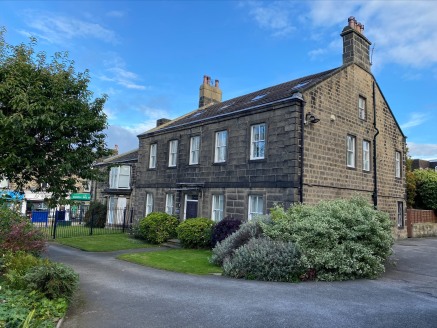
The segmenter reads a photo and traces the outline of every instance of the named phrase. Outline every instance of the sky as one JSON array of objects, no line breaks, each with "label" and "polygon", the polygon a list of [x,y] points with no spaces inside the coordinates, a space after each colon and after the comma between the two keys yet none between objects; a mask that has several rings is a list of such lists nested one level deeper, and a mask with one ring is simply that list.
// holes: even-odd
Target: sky
[{"label": "sky", "polygon": [[6,41],[11,44],[28,43],[30,35],[38,39],[37,49],[52,55],[58,51],[67,51],[78,73],[88,69],[91,77],[89,88],[96,98],[106,94],[105,112],[108,118],[107,144],[110,149],[118,145],[120,153],[139,148],[137,135],[155,126],[158,118],[175,118],[198,108],[199,88],[205,74],[219,80],[224,100],[229,99],[301,77],[342,66],[342,41],[340,34],[349,17],[353,16],[365,26],[364,34],[372,43],[372,71],[402,130],[406,136],[410,157],[437,160],[437,0],[419,1],[333,1],[329,0],[309,1],[97,1],[0,1],[0,26],[7,28]]}]

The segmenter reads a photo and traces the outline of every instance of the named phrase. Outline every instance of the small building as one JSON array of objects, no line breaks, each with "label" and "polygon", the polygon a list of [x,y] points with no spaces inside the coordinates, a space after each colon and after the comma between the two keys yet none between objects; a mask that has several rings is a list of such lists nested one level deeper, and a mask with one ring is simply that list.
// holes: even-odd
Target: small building
[{"label": "small building", "polygon": [[107,174],[106,179],[102,181],[93,181],[91,189],[91,200],[107,204],[107,225],[121,225],[127,216],[130,220],[132,207],[132,200],[134,191],[136,167],[138,159],[138,149],[106,158],[93,165]]},{"label": "small building", "polygon": [[395,232],[398,237],[406,237],[405,224],[405,165],[406,139],[371,70],[369,53],[370,41],[364,36],[364,27],[351,16],[341,34],[343,45],[343,64],[335,68],[296,79],[224,101],[217,79],[213,85],[207,75],[200,87],[199,108],[173,120],[160,120],[155,128],[139,135],[138,161],[133,205],[137,220],[153,211],[164,211],[178,216],[181,220],[201,216],[218,221],[227,216],[249,220],[256,214],[265,214],[278,202],[287,207],[295,203],[313,204],[326,199],[345,198],[360,194],[378,208],[390,214],[397,228]]}]

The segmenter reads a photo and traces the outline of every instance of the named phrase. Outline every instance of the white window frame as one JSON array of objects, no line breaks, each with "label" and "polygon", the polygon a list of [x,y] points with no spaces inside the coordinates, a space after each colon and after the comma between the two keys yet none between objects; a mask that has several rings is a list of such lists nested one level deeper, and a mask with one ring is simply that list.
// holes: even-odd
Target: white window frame
[{"label": "white window frame", "polygon": [[264,159],[265,157],[266,131],[266,126],[265,122],[260,124],[252,125],[251,128],[251,132],[250,155],[250,160]]},{"label": "white window frame", "polygon": [[404,206],[402,201],[398,201],[397,204],[397,225],[400,229],[404,228]]},{"label": "white window frame", "polygon": [[356,137],[351,135],[347,135],[347,159],[346,164],[347,162],[347,167],[351,168],[355,168],[356,166]]},{"label": "white window frame", "polygon": [[249,221],[253,219],[255,215],[263,215],[264,213],[264,197],[261,195],[249,195],[248,210],[248,219]]},{"label": "white window frame", "polygon": [[226,162],[227,158],[227,130],[222,130],[224,131],[219,131],[215,133],[215,149],[214,162],[217,163],[221,163]]},{"label": "white window frame", "polygon": [[178,144],[178,140],[171,140],[169,143],[169,157],[168,166],[171,167],[176,167],[177,165]]},{"label": "white window frame", "polygon": [[153,194],[151,193],[147,193],[146,196],[145,217],[146,216],[153,212]]},{"label": "white window frame", "polygon": [[109,183],[109,187],[112,189],[129,189],[130,187],[131,167],[127,165],[123,165],[121,166],[111,167],[110,172]]},{"label": "white window frame", "polygon": [[366,171],[370,171],[370,141],[366,140],[363,140],[363,155],[362,153],[363,159],[363,170]]},{"label": "white window frame", "polygon": [[199,164],[200,146],[200,136],[195,136],[190,138],[190,148],[189,165],[194,165]]},{"label": "white window frame", "polygon": [[212,210],[211,217],[213,221],[218,222],[224,219],[224,195],[222,194],[215,194],[213,195],[212,196]]},{"label": "white window frame", "polygon": [[395,151],[395,177],[397,178],[401,178],[401,152],[397,151]]},{"label": "white window frame", "polygon": [[149,161],[149,169],[154,169],[156,168],[157,160],[157,145],[155,142],[154,144],[150,144]]},{"label": "white window frame", "polygon": [[165,212],[168,214],[173,215],[174,213],[174,202],[175,198],[173,193],[167,193],[166,195],[166,199]]},{"label": "white window frame", "polygon": [[359,96],[358,105],[358,110],[359,118],[363,120],[366,120],[366,98],[362,97],[364,96]]}]

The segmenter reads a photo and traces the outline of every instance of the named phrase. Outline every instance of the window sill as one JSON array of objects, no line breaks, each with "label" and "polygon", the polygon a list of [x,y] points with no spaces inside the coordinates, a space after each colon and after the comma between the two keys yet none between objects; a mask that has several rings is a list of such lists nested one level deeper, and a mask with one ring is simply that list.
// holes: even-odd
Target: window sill
[{"label": "window sill", "polygon": [[226,160],[225,162],[213,162],[212,165],[215,166],[220,166],[227,165],[227,164]]}]

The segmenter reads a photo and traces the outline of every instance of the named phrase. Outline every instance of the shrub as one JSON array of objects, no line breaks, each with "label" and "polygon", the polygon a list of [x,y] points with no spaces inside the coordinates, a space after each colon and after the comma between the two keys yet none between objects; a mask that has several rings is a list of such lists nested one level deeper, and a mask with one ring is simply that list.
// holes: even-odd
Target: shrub
[{"label": "shrub", "polygon": [[151,243],[158,244],[162,243],[172,238],[176,237],[176,228],[179,224],[179,220],[175,217],[169,214],[161,212],[152,212],[147,216],[140,221],[139,226],[140,233],[142,237],[146,240]]},{"label": "shrub", "polygon": [[179,225],[176,230],[178,238],[184,248],[206,248],[211,247],[211,241],[212,229],[214,222],[207,218],[193,218],[186,220]]},{"label": "shrub", "polygon": [[55,327],[58,320],[65,315],[68,305],[68,301],[62,298],[54,300],[49,300],[42,294],[35,291],[30,292],[27,290],[15,290],[3,285],[1,291],[0,322],[0,327],[26,327],[24,324],[29,315],[30,312],[34,311],[31,322],[31,327]]},{"label": "shrub", "polygon": [[302,268],[300,264],[300,253],[295,245],[291,242],[279,241],[275,241],[269,238],[252,238],[248,243],[237,249],[232,257],[225,260],[223,264],[223,271],[225,275],[236,278],[240,278],[270,281],[284,281],[288,282],[297,281],[302,273]]},{"label": "shrub", "polygon": [[22,223],[14,224],[10,227],[10,231],[3,234],[2,240],[0,243],[0,248],[4,251],[10,251],[15,252],[22,251],[29,252],[35,255],[39,255],[45,250],[46,244],[45,236],[43,232],[35,228],[28,222],[20,222]]},{"label": "shrub", "polygon": [[258,237],[262,234],[262,230],[259,224],[259,221],[249,221],[242,224],[238,230],[216,245],[213,249],[213,253],[210,262],[216,265],[221,266],[226,258],[230,258],[238,248],[242,246],[247,243],[250,239]]},{"label": "shrub", "polygon": [[32,268],[40,264],[42,260],[36,257],[31,254],[21,251],[14,253],[10,251],[3,255],[2,264],[2,272],[4,272],[4,276],[7,284],[13,288],[18,289],[24,289],[27,287],[27,283],[23,279],[26,273]]},{"label": "shrub", "polygon": [[27,290],[36,290],[44,294],[49,299],[63,298],[70,299],[78,285],[79,277],[72,269],[60,263],[50,262],[43,262],[41,265],[34,267],[28,271],[24,277],[24,279],[27,283]]},{"label": "shrub", "polygon": [[9,233],[13,225],[14,225],[25,222],[29,222],[28,218],[27,218],[23,216],[17,212],[7,207],[6,204],[0,204],[0,243],[1,243],[5,235]]},{"label": "shrub", "polygon": [[84,217],[85,226],[89,227],[92,225],[93,227],[100,228],[104,228],[106,223],[107,210],[106,205],[96,201],[92,202],[91,202],[89,207]]},{"label": "shrub", "polygon": [[429,169],[424,170],[417,170],[413,171],[414,175],[416,179],[416,193],[415,204],[417,208],[425,209],[430,210],[437,210],[437,172]]},{"label": "shrub", "polygon": [[285,211],[281,208],[277,207],[271,211],[273,225],[262,224],[265,235],[277,240],[292,241],[297,245],[302,253],[302,262],[308,272],[315,271],[319,280],[342,280],[360,278],[375,278],[384,272],[384,263],[391,253],[391,248],[394,242],[392,234],[392,223],[387,214],[376,210],[362,198],[355,198],[348,200],[337,200],[321,202],[315,206],[303,205],[296,205]]},{"label": "shrub", "polygon": [[222,220],[216,224],[214,226],[212,234],[212,245],[214,246],[219,242],[220,242],[236,231],[237,231],[240,226],[242,223],[242,221],[238,219],[234,219],[233,217],[227,217]]}]

